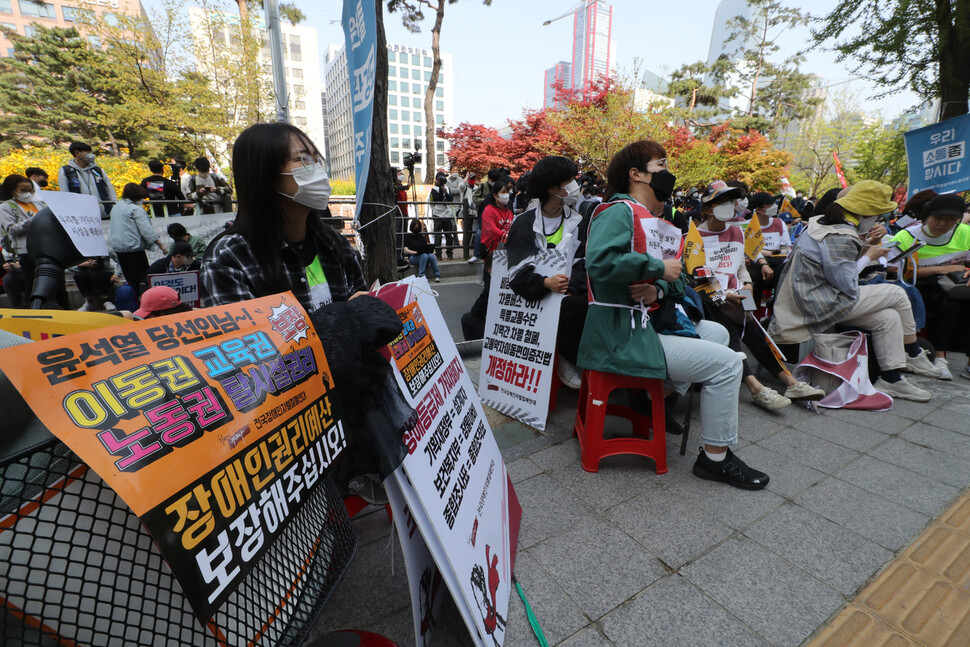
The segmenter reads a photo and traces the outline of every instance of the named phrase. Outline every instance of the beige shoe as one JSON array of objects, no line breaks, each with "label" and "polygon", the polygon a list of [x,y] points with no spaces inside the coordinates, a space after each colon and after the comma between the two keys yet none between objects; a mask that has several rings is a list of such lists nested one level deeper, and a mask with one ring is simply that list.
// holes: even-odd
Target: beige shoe
[{"label": "beige shoe", "polygon": [[825,397],[826,393],[821,389],[812,386],[804,382],[797,382],[796,384],[789,387],[785,390],[784,397],[794,400],[805,400],[816,401]]},{"label": "beige shoe", "polygon": [[783,408],[791,404],[791,400],[787,397],[783,396],[773,389],[763,386],[762,390],[752,396],[753,402],[757,405],[768,410],[775,410]]}]

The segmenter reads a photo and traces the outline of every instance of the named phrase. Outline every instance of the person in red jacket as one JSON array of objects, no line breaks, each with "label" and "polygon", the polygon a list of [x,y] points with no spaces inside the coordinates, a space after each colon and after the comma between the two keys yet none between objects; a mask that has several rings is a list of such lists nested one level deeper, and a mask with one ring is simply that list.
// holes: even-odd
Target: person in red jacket
[{"label": "person in red jacket", "polygon": [[504,177],[492,184],[490,196],[484,202],[485,206],[482,215],[482,244],[490,254],[499,244],[505,241],[514,216],[513,212],[509,203],[511,190],[513,183],[510,177]]}]

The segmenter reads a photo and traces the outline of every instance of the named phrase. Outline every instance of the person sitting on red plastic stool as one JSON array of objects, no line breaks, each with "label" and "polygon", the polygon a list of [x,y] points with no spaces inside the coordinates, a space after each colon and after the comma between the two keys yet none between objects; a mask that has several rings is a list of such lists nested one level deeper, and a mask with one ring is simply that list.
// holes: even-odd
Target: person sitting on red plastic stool
[{"label": "person sitting on red plastic stool", "polygon": [[[726,346],[729,336],[723,326],[706,320],[695,323],[696,337],[677,335],[686,325],[659,335],[655,329],[657,312],[680,312],[684,283],[681,261],[673,258],[663,260],[646,252],[649,245],[641,235],[653,214],[662,214],[663,201],[669,198],[677,180],[667,169],[666,154],[662,146],[653,141],[639,141],[625,147],[611,159],[607,174],[610,203],[599,208],[590,222],[586,253],[586,265],[589,284],[590,302],[577,360],[581,368],[631,376],[667,380],[670,388],[683,395],[693,382],[702,384],[700,401],[704,444],[692,469],[699,478],[724,482],[735,487],[752,490],[763,489],[770,480],[766,474],[748,466],[728,448],[738,440],[738,393],[742,372],[741,357]],[[662,242],[661,247],[674,243],[678,249],[680,240]]]}]

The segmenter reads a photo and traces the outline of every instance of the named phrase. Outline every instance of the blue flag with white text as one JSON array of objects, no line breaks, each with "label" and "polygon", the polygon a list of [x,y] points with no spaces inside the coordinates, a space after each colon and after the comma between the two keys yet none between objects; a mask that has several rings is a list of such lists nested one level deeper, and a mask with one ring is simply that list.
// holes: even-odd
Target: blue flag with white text
[{"label": "blue flag with white text", "polygon": [[904,134],[908,164],[909,180],[908,197],[922,190],[931,189],[941,194],[962,191],[970,189],[970,166],[966,157],[968,141],[970,141],[970,113],[908,132]]},{"label": "blue flag with white text", "polygon": [[376,12],[374,0],[344,0],[342,22],[345,38],[345,50],[350,78],[353,130],[353,147],[356,190],[356,205],[354,221],[356,227],[361,213],[371,157],[373,130],[373,106],[377,61],[377,35]]}]

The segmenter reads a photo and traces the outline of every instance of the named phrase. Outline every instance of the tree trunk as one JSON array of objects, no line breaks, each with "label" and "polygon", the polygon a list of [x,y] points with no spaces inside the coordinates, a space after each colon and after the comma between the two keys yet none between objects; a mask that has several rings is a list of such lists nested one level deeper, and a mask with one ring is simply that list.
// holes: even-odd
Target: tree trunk
[{"label": "tree trunk", "polygon": [[436,153],[434,137],[437,127],[434,117],[433,104],[439,72],[441,67],[440,48],[440,32],[445,10],[445,0],[437,0],[436,17],[432,32],[432,41],[433,63],[430,80],[426,91],[424,103],[425,121],[425,176],[424,183],[433,185],[436,169]]},{"label": "tree trunk", "polygon": [[367,183],[364,187],[358,185],[357,191],[364,191],[364,204],[359,219],[361,227],[360,234],[364,247],[364,273],[369,285],[378,279],[383,283],[397,281],[396,254],[394,235],[395,212],[385,215],[388,210],[397,206],[388,154],[387,111],[387,89],[388,67],[386,37],[383,22],[383,0],[374,0],[376,7],[377,37],[377,63],[374,94],[371,155]]},{"label": "tree trunk", "polygon": [[939,33],[939,82],[941,104],[939,120],[942,121],[968,113],[968,91],[970,91],[970,0],[957,0],[955,9],[951,9],[951,0],[936,0],[935,18],[937,22]]}]

